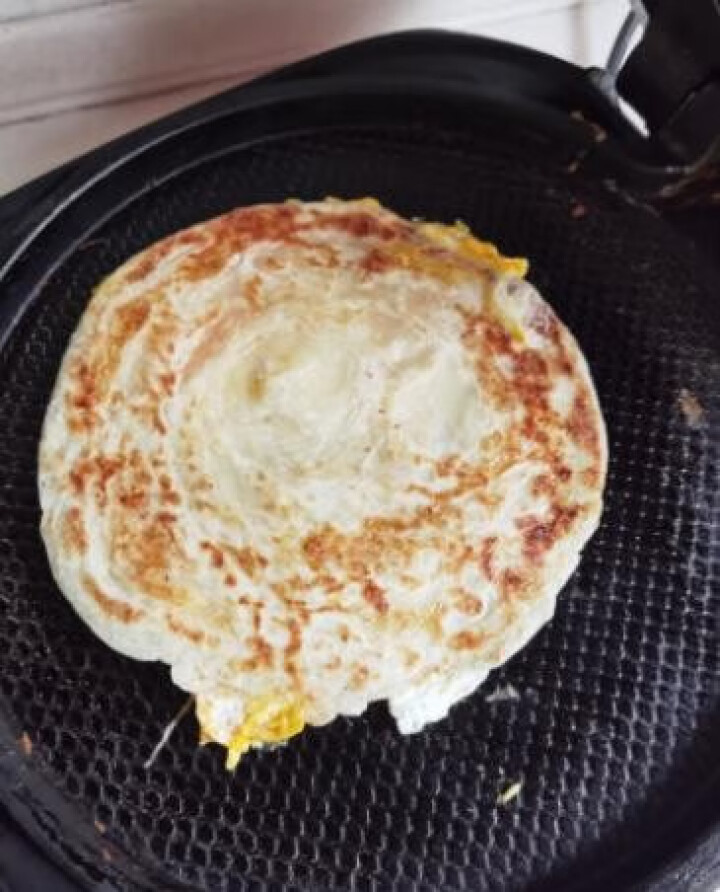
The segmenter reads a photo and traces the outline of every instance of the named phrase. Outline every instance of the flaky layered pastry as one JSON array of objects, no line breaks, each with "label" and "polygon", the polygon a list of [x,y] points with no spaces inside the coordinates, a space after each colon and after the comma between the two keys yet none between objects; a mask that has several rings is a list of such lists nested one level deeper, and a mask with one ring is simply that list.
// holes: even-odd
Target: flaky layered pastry
[{"label": "flaky layered pastry", "polygon": [[97,288],[65,355],[45,421],[38,464],[43,534],[55,579],[78,613],[105,643],[130,657],[167,662],[177,685],[194,694],[204,738],[228,745],[230,766],[251,746],[284,740],[304,727],[363,712],[370,702],[386,698],[402,732],[418,731],[476,688],[491,669],[513,655],[552,615],[556,598],[599,520],[606,467],[604,424],[585,360],[569,332],[526,280],[526,262],[505,258],[463,227],[404,220],[371,200],[327,201],[246,207],[164,239],[130,260]]}]

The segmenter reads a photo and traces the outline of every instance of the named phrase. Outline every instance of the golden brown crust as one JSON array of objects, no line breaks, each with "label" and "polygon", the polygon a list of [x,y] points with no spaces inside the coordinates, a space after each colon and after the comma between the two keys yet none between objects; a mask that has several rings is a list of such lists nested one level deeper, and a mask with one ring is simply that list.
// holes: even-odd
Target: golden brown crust
[{"label": "golden brown crust", "polygon": [[83,574],[83,582],[86,590],[90,596],[107,615],[125,625],[137,622],[143,617],[144,611],[131,606],[106,594],[89,574]]},{"label": "golden brown crust", "polygon": [[362,585],[362,595],[364,599],[376,609],[378,613],[382,614],[387,613],[389,606],[384,590],[371,579],[367,578]]},{"label": "golden brown crust", "polygon": [[87,547],[87,537],[81,511],[78,506],[73,506],[65,512],[65,523],[63,531],[63,544],[69,555],[76,554],[80,555],[86,551]]}]

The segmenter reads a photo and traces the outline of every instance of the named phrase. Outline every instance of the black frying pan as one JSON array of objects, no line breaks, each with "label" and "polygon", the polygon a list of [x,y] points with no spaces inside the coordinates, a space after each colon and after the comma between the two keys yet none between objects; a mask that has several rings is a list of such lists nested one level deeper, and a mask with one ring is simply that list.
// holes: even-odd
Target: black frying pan
[{"label": "black frying pan", "polygon": [[[720,273],[713,265],[714,210],[692,210],[712,193],[689,162],[709,146],[698,134],[680,141],[665,118],[663,138],[639,139],[595,79],[565,63],[513,46],[440,32],[423,32],[363,42],[239,88],[113,143],[0,202],[0,673],[0,797],[8,815],[0,859],[9,889],[198,890],[502,890],[508,892],[710,889],[720,876]],[[53,585],[38,533],[35,456],[43,414],[62,354],[95,283],[134,252],[174,230],[246,203],[328,195],[373,195],[403,214],[450,221],[460,218],[508,252],[531,258],[531,278],[574,332],[592,367],[609,427],[611,458],[604,520],[548,627],[481,690],[424,733],[403,739],[379,706],[364,717],[309,731],[276,752],[253,752],[229,775],[218,747],[198,748],[195,720],[186,719],[150,769],[142,766],[184,699],[161,665],[137,663],[109,651],[84,627]],[[487,693],[510,683],[520,696],[488,703]],[[497,796],[514,781],[523,782],[519,798],[503,806]],[[64,871],[53,880],[42,850]],[[669,195],[694,239],[682,234]]]}]

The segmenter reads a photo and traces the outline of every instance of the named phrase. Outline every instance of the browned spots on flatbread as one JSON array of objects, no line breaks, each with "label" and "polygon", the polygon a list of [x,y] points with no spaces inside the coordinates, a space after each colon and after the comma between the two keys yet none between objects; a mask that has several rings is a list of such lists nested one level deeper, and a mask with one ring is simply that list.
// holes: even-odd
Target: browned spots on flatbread
[{"label": "browned spots on flatbread", "polygon": [[88,355],[73,361],[69,371],[70,390],[67,395],[68,427],[75,433],[89,432],[98,421],[98,411],[104,400],[113,377],[116,371],[127,342],[137,334],[145,324],[150,312],[150,306],[146,298],[136,298],[115,310],[111,318],[109,332],[95,349],[91,348]]},{"label": "browned spots on flatbread", "polygon": [[482,540],[480,546],[480,566],[486,578],[491,581],[493,580],[495,575],[494,570],[494,556],[498,541],[497,536],[489,536]]},{"label": "browned spots on flatbread", "polygon": [[204,236],[197,230],[191,229],[168,237],[150,247],[136,260],[131,263],[130,267],[125,273],[125,281],[131,284],[138,282],[150,276],[170,253],[177,248],[183,246],[198,246],[204,242]]},{"label": "browned spots on flatbread", "polygon": [[378,613],[382,614],[387,613],[389,606],[384,590],[371,579],[367,578],[362,585],[362,595],[365,601],[371,605]]},{"label": "browned spots on flatbread", "polygon": [[117,518],[112,537],[114,559],[121,563],[129,577],[138,588],[150,597],[178,605],[185,603],[188,594],[171,582],[171,573],[180,575],[187,564],[186,554],[178,542],[174,528],[178,517],[171,512],[158,512],[146,522],[139,525],[130,518]]},{"label": "browned spots on flatbread", "polygon": [[360,663],[356,663],[353,667],[348,684],[349,690],[358,691],[365,687],[370,674],[369,668],[364,664]]},{"label": "browned spots on flatbread", "polygon": [[206,552],[209,556],[211,564],[214,568],[219,569],[224,566],[224,557],[223,552],[219,547],[208,541],[203,541],[200,546],[202,550]]},{"label": "browned spots on flatbread", "polygon": [[261,292],[262,280],[260,276],[255,273],[247,282],[244,287],[244,294],[248,307],[254,312],[259,311],[262,307],[261,297],[260,296]]},{"label": "browned spots on flatbread", "polygon": [[111,338],[114,343],[113,346],[124,347],[127,342],[142,329],[148,318],[151,308],[149,302],[143,297],[139,297],[122,305],[116,310],[112,330]]},{"label": "browned spots on flatbread", "polygon": [[121,456],[107,456],[99,455],[93,458],[80,458],[68,473],[71,485],[77,495],[84,493],[91,480],[95,485],[97,490],[98,502],[103,507],[107,501],[107,486],[112,477],[122,469],[125,463],[125,458]]},{"label": "browned spots on flatbread", "polygon": [[389,253],[378,247],[371,247],[367,252],[361,262],[361,269],[368,275],[382,274],[397,265],[396,262]]},{"label": "browned spots on flatbread", "polygon": [[302,544],[302,548],[307,562],[312,570],[320,570],[331,551],[331,541],[329,537],[332,535],[332,530],[328,526],[322,528],[316,533],[307,536]]},{"label": "browned spots on flatbread", "polygon": [[174,489],[172,479],[166,474],[161,474],[158,479],[158,483],[160,492],[160,500],[167,505],[176,506],[180,504],[181,500],[180,494]]},{"label": "browned spots on flatbread", "polygon": [[362,210],[350,210],[320,216],[314,221],[313,228],[324,229],[334,229],[358,238],[371,238],[386,242],[412,233],[413,229],[409,224],[399,219],[379,217],[375,214]]},{"label": "browned spots on flatbread", "polygon": [[[476,559],[477,554],[475,549],[469,544],[452,540],[447,542],[446,546],[448,553],[448,558],[445,563],[447,572],[457,576],[465,565]],[[415,586],[417,582],[416,578],[403,574],[404,578],[399,579],[402,583],[411,587]]]},{"label": "browned spots on flatbread", "polygon": [[474,595],[464,590],[460,590],[455,596],[453,600],[453,605],[458,612],[468,616],[476,616],[482,613],[484,605],[481,599]]},{"label": "browned spots on flatbread", "polygon": [[542,473],[535,476],[531,484],[531,495],[536,498],[545,497],[549,499],[553,498],[557,490],[557,483],[552,475],[546,473]]},{"label": "browned spots on flatbread", "polygon": [[306,626],[310,621],[312,614],[323,612],[323,607],[310,609],[307,605],[305,601],[300,598],[293,598],[286,595],[280,595],[281,599],[286,604],[290,611],[301,626]]},{"label": "browned spots on flatbread", "polygon": [[132,512],[145,506],[148,498],[148,491],[153,479],[146,462],[140,453],[136,450],[127,455],[97,455],[93,457],[80,457],[69,471],[69,480],[74,493],[80,495],[93,488],[96,505],[100,508],[106,508],[111,499],[109,486],[112,482],[117,481],[115,500],[117,504]]},{"label": "browned spots on flatbread", "polygon": [[192,643],[198,645],[206,643],[206,636],[205,632],[199,629],[195,629],[189,626],[173,615],[166,616],[166,623],[169,629],[176,634],[179,635]]},{"label": "browned spots on flatbread", "polygon": [[444,638],[443,617],[446,612],[446,608],[436,605],[435,607],[426,612],[419,618],[418,623],[434,641],[439,642]]},{"label": "browned spots on flatbread", "polygon": [[237,547],[225,544],[223,546],[224,551],[232,557],[236,563],[250,579],[255,579],[260,571],[264,570],[268,566],[268,561],[258,550],[248,546]]},{"label": "browned spots on flatbread", "polygon": [[302,228],[298,223],[299,209],[294,206],[286,204],[270,206],[263,205],[238,209],[205,224],[203,233],[205,237],[204,244],[182,259],[177,276],[183,281],[196,281],[214,275],[224,268],[231,257],[243,251],[250,245],[265,241],[287,244],[299,243],[298,234]]},{"label": "browned spots on flatbread", "polygon": [[251,650],[251,656],[239,663],[241,671],[256,671],[266,668],[272,667],[274,663],[274,650],[267,640],[257,633],[248,638],[247,642]]},{"label": "browned spots on flatbread", "polygon": [[510,603],[517,598],[522,596],[525,588],[525,581],[522,574],[515,570],[506,567],[500,574],[498,586],[503,600]]},{"label": "browned spots on flatbread", "polygon": [[74,506],[65,511],[62,534],[62,541],[64,549],[70,554],[83,554],[87,548],[87,537],[84,523],[80,507]]},{"label": "browned spots on flatbread", "polygon": [[302,544],[302,552],[309,567],[316,572],[337,568],[342,569],[344,578],[362,585],[371,573],[381,570],[386,566],[392,566],[396,571],[399,567],[407,566],[415,554],[418,537],[427,537],[434,532],[438,533],[438,543],[445,531],[448,519],[459,516],[461,509],[439,498],[434,503],[422,505],[402,514],[396,515],[367,517],[361,523],[359,532],[347,535],[329,524],[323,524],[305,538]]},{"label": "browned spots on flatbread", "polygon": [[176,383],[176,375],[172,372],[168,372],[159,374],[158,379],[166,395],[170,395],[172,393]]},{"label": "browned spots on flatbread", "polygon": [[[131,512],[145,508],[149,501],[150,491],[154,478],[148,463],[139,451],[135,450],[126,457],[120,456],[116,459],[122,463],[112,476],[116,473],[117,502]],[[108,495],[107,488],[102,487],[102,475],[97,484],[107,501]]]},{"label": "browned spots on flatbread", "polygon": [[259,610],[254,610],[252,620],[253,628],[256,634],[259,633],[261,626],[261,618]]},{"label": "browned spots on flatbread", "polygon": [[555,544],[568,534],[582,510],[582,505],[565,506],[555,505],[547,517],[539,517],[532,515],[519,518],[515,523],[521,533],[523,540],[523,554],[531,563],[536,564],[540,563],[547,552],[553,548]]},{"label": "browned spots on flatbread", "polygon": [[147,494],[142,490],[132,490],[128,492],[119,493],[118,498],[118,502],[124,507],[130,510],[136,510],[144,506],[147,501]]},{"label": "browned spots on flatbread", "polygon": [[312,584],[321,588],[329,595],[334,595],[342,591],[344,587],[344,584],[331,574],[320,572],[313,579]]},{"label": "browned spots on flatbread", "polygon": [[177,515],[172,512],[168,511],[161,511],[157,513],[156,518],[158,522],[165,525],[170,524],[176,523],[178,519]]},{"label": "browned spots on flatbread", "polygon": [[285,649],[286,656],[292,657],[299,652],[302,644],[302,632],[300,624],[294,620],[289,620],[288,627],[289,632],[288,639]]},{"label": "browned spots on flatbread", "polygon": [[462,341],[475,368],[476,377],[481,384],[486,398],[500,409],[507,404],[509,393],[509,382],[495,360],[497,356],[512,355],[514,349],[511,335],[498,323],[489,319],[486,313],[472,313],[462,310],[461,314],[464,319],[464,327]]},{"label": "browned spots on flatbread", "polygon": [[71,391],[67,400],[70,429],[76,434],[90,429],[97,419],[96,406],[99,397],[96,377],[94,371],[86,361],[79,361],[71,375]]},{"label": "browned spots on flatbread", "polygon": [[229,587],[233,587],[237,585],[237,577],[231,573],[227,573],[224,578],[224,583]]},{"label": "browned spots on flatbread", "polygon": [[326,269],[334,269],[341,266],[341,262],[339,253],[333,246],[325,244],[313,244],[304,253],[301,258],[302,262],[312,267]]},{"label": "browned spots on flatbread", "polygon": [[460,498],[472,493],[475,500],[482,503],[491,504],[493,500],[487,489],[492,476],[487,466],[482,468],[460,460],[455,457],[447,457],[438,461],[434,467],[439,477],[455,476],[456,484],[436,492],[429,488],[413,484],[409,485],[405,490],[425,496],[429,503],[427,507],[434,511],[440,510],[441,506],[446,518],[454,511],[452,503]]},{"label": "browned spots on flatbread", "polygon": [[602,474],[600,468],[596,465],[593,466],[582,471],[580,475],[583,485],[591,489],[595,489],[599,487],[602,481]]},{"label": "browned spots on flatbread", "polygon": [[296,661],[297,656],[301,650],[303,641],[301,623],[296,619],[290,619],[287,624],[288,628],[288,640],[284,649],[284,666],[285,670],[296,682],[299,681],[299,671]]},{"label": "browned spots on flatbread", "polygon": [[521,350],[514,356],[514,368],[512,385],[521,403],[525,405],[527,412],[539,417],[545,417],[548,412],[551,377],[546,359],[534,351],[528,350]]},{"label": "browned spots on flatbread", "polygon": [[[173,308],[165,298],[163,288],[157,288],[152,292],[148,292],[148,300],[154,296],[152,317],[148,324],[145,335],[147,352],[162,366],[145,383],[146,390],[150,384],[158,383],[164,389],[163,381],[169,381],[168,375],[174,375],[168,365],[172,358],[174,349],[174,342],[179,330],[179,320]],[[174,380],[173,386],[178,382]]]},{"label": "browned spots on flatbread", "polygon": [[359,237],[367,239],[367,251],[359,264],[360,270],[368,276],[381,274],[393,269],[407,270],[417,275],[428,276],[444,284],[488,278],[489,271],[486,259],[478,257],[474,258],[450,246],[443,246],[425,234],[417,231],[417,227],[403,220],[375,219],[374,223],[366,223],[363,217],[371,215],[352,212],[347,224],[350,230],[357,230],[361,233]]},{"label": "browned spots on flatbread", "polygon": [[527,385],[531,385],[547,387],[547,378],[549,370],[548,362],[542,355],[533,350],[527,349],[522,349],[516,352],[514,362],[514,374],[520,378]]},{"label": "browned spots on flatbread", "polygon": [[601,447],[596,412],[591,402],[590,395],[586,389],[582,389],[575,397],[570,415],[567,421],[567,426],[570,434],[581,447],[587,451],[594,461],[599,463]]},{"label": "browned spots on flatbread", "polygon": [[79,459],[69,472],[69,482],[75,494],[80,495],[85,491],[89,477],[93,469],[93,464],[86,459]]},{"label": "browned spots on flatbread", "polygon": [[[468,334],[467,323],[474,323],[474,333],[480,335],[486,346],[486,351],[490,354],[514,357],[518,351],[511,335],[502,324],[484,312],[466,318],[466,334]],[[508,379],[503,377],[503,385],[507,386]]]},{"label": "browned spots on flatbread", "polygon": [[264,398],[267,388],[267,379],[261,367],[255,366],[250,370],[247,387],[248,396],[253,403],[258,403]]},{"label": "browned spots on flatbread", "polygon": [[133,607],[125,602],[111,597],[104,592],[93,578],[85,572],[82,577],[83,587],[106,615],[125,624],[136,622],[144,616],[144,611]]},{"label": "browned spots on flatbread", "polygon": [[486,640],[486,636],[479,632],[468,630],[464,630],[453,635],[449,640],[450,647],[456,650],[478,650]]},{"label": "browned spots on flatbread", "polygon": [[252,598],[246,594],[241,594],[237,600],[238,604],[244,607],[248,607],[254,610],[260,610],[264,605],[262,600]]}]

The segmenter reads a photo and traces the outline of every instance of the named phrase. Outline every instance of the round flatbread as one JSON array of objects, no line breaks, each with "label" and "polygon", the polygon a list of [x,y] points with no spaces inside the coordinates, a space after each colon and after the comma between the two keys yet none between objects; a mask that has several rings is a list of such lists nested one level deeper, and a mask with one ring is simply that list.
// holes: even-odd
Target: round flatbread
[{"label": "round flatbread", "polygon": [[489,671],[514,653],[551,617],[556,599],[600,518],[607,454],[603,421],[585,360],[569,332],[524,277],[526,262],[504,258],[464,228],[404,220],[370,200],[328,201],[246,207],[164,239],[130,260],[97,288],[65,355],[45,421],[39,463],[42,530],[53,572],[63,593],[98,636],[124,655],[169,663],[175,683],[195,695],[205,737],[230,745],[232,763],[248,746],[284,739],[303,726],[361,713],[370,702],[386,698],[402,732],[416,731],[475,689]]}]

